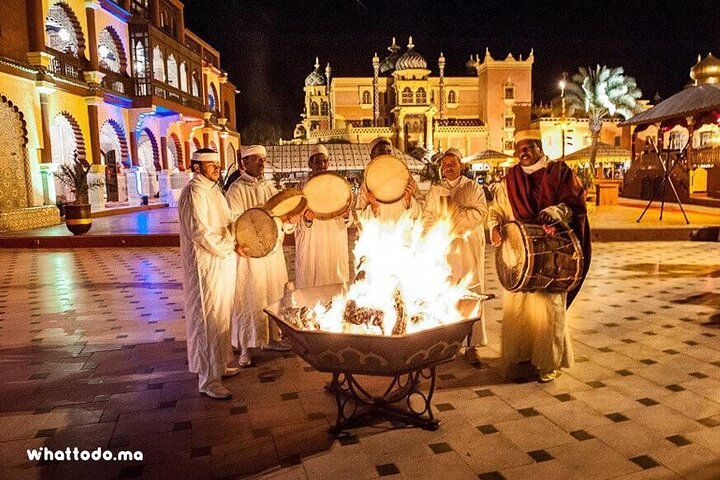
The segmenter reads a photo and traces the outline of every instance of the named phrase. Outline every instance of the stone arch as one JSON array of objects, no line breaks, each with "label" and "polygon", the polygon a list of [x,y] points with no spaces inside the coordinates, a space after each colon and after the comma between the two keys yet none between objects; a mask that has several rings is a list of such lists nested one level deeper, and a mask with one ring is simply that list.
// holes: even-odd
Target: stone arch
[{"label": "stone arch", "polygon": [[[73,147],[76,158],[82,162],[87,163],[87,154],[83,135],[80,126],[74,117],[68,111],[62,111],[54,117],[52,124],[54,125],[58,122],[67,122],[72,130],[72,135],[75,143]],[[58,160],[73,160],[66,157],[67,155],[57,156],[53,147],[53,162],[58,163]],[[51,132],[51,148],[53,144],[52,131]]]},{"label": "stone arch", "polygon": [[193,69],[191,76],[191,94],[195,97],[200,97],[200,90],[199,83],[198,74],[196,69]]},{"label": "stone arch", "polygon": [[[87,163],[85,142],[81,130],[77,121],[71,114],[66,111],[62,111],[55,116],[50,126],[50,144],[53,164],[57,165],[70,164],[76,159],[86,164]],[[54,180],[56,198],[63,197],[67,201],[75,201],[74,194],[69,186],[61,182],[56,177]]]},{"label": "stone arch", "polygon": [[[147,136],[150,144],[150,148],[145,151],[151,154],[152,160],[151,164],[155,172],[163,170],[160,161],[158,143],[153,132],[148,128],[143,128],[138,134],[138,151],[142,148],[143,143],[142,138],[143,134]],[[141,163],[138,157],[138,163],[142,166],[148,167],[151,163]]]},{"label": "stone arch", "polygon": [[216,112],[218,111],[219,107],[218,103],[219,99],[216,87],[211,81],[210,86],[208,93],[208,107],[209,111]]},{"label": "stone arch", "polygon": [[[71,7],[66,2],[57,2],[49,6],[48,13],[45,18],[45,45],[52,49],[73,55],[73,56],[83,59],[85,50],[85,41],[81,26],[77,16]],[[64,28],[70,31],[72,37],[67,40],[63,39],[60,32]]]},{"label": "stone arch", "polygon": [[4,153],[0,157],[0,212],[14,210],[32,206],[32,188],[29,159],[27,148],[28,139],[27,124],[22,113],[17,106],[3,95],[0,99],[0,147]]},{"label": "stone arch", "polygon": [[166,62],[167,70],[167,83],[171,86],[178,89],[180,88],[180,84],[178,72],[178,64],[174,54],[170,53],[167,58]]},{"label": "stone arch", "polygon": [[237,159],[237,155],[235,147],[232,143],[228,143],[226,150],[225,162],[228,169],[229,169],[236,165]]},{"label": "stone arch", "polygon": [[174,154],[175,165],[178,169],[182,169],[184,166],[184,161],[183,148],[182,143],[177,134],[173,133],[169,136],[168,147]]},{"label": "stone arch", "polygon": [[[130,167],[129,152],[125,133],[123,128],[115,119],[108,119],[102,126],[100,130],[101,138],[102,139],[103,131],[107,131],[111,129],[116,136],[120,152],[120,157],[116,160],[122,163],[123,167],[128,168]],[[106,150],[101,143],[101,149],[104,153]]]},{"label": "stone arch", "polygon": [[100,45],[111,44],[107,47],[111,49],[114,47],[114,51],[113,53],[117,55],[117,61],[120,67],[118,72],[112,68],[106,67],[108,69],[117,73],[127,73],[127,56],[121,39],[117,32],[112,26],[108,25],[102,29],[98,36],[98,51],[100,58],[100,65],[103,66],[103,59],[100,53]]},{"label": "stone arch", "polygon": [[188,92],[188,75],[187,64],[183,59],[180,64],[179,70],[180,80],[180,89],[184,92]]},{"label": "stone arch", "polygon": [[153,49],[152,54],[153,76],[154,79],[162,82],[166,82],[166,76],[165,67],[164,54],[161,48],[156,45]]}]

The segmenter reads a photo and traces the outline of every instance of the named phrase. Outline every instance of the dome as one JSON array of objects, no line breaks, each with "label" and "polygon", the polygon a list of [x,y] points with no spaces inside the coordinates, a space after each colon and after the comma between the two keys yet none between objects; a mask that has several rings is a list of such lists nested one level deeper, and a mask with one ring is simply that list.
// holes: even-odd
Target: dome
[{"label": "dome", "polygon": [[412,37],[409,37],[408,50],[404,54],[400,56],[395,64],[395,70],[416,69],[427,69],[427,62],[421,55],[414,50],[414,45],[412,42]]},{"label": "dome", "polygon": [[315,69],[306,77],[305,82],[305,86],[321,86],[325,85],[325,78],[320,72],[319,58],[316,58]]},{"label": "dome", "polygon": [[388,73],[392,72],[395,68],[396,62],[400,56],[399,53],[401,47],[397,46],[395,37],[393,37],[392,45],[387,49],[391,53],[384,59],[380,65],[380,73]]},{"label": "dome", "polygon": [[469,60],[467,61],[465,65],[467,70],[472,74],[476,73],[478,62],[475,58],[474,59],[472,54],[471,53]]},{"label": "dome", "polygon": [[696,84],[716,84],[720,83],[720,60],[713,56],[710,52],[702,61],[698,56],[698,63],[691,68],[690,77],[698,83]]}]

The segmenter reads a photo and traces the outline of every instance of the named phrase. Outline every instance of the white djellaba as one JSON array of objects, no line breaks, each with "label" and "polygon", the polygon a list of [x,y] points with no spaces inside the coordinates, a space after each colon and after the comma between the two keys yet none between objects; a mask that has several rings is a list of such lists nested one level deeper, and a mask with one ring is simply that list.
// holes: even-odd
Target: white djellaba
[{"label": "white djellaba", "polygon": [[231,341],[231,314],[234,301],[236,269],[235,241],[230,229],[233,221],[233,216],[218,184],[197,173],[181,192],[178,203],[180,226],[180,249],[183,268],[188,360],[189,371],[199,374],[199,389],[203,391],[222,378],[227,363],[233,360]]},{"label": "white djellaba", "polygon": [[[278,229],[278,239],[274,248],[267,256],[259,258],[237,257],[237,280],[234,285],[235,289],[235,305],[232,316],[232,345],[239,349],[259,348],[272,342],[280,342],[280,336],[277,328],[263,311],[264,308],[282,298],[284,286],[288,280],[288,276],[283,249],[284,234],[293,232],[294,225],[284,224],[276,218]],[[244,172],[232,185],[225,194],[232,213],[238,216],[250,208],[262,206],[278,191],[271,180],[259,180]]]}]

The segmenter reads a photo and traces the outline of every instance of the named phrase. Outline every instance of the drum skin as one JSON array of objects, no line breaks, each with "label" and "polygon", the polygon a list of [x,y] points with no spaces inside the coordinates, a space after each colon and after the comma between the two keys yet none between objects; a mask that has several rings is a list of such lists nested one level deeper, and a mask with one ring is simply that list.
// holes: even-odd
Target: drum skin
[{"label": "drum skin", "polygon": [[307,205],[307,201],[302,191],[296,188],[289,188],[279,192],[271,197],[265,204],[264,208],[277,217],[283,217],[286,219],[291,216],[302,213],[305,209]]},{"label": "drum skin", "polygon": [[495,253],[496,267],[500,282],[507,291],[544,291],[550,293],[562,293],[570,291],[577,287],[582,278],[584,258],[579,240],[570,227],[562,222],[556,226],[556,235],[547,235],[541,225],[511,221],[503,226],[501,235],[503,239]]},{"label": "drum skin", "polygon": [[352,189],[350,184],[346,179],[339,175],[334,173],[327,172],[319,174],[308,180],[303,189],[303,193],[307,199],[307,208],[312,211],[316,219],[325,220],[334,218],[344,213],[352,203]]},{"label": "drum skin", "polygon": [[399,159],[391,155],[381,155],[372,160],[367,166],[364,173],[364,179],[367,189],[374,195],[378,202],[387,204],[394,203],[402,199],[405,193],[405,189],[411,180],[411,176],[407,166]]},{"label": "drum skin", "polygon": [[250,208],[241,215],[236,222],[235,228],[236,242],[240,245],[248,247],[248,256],[255,258],[259,258],[268,255],[274,248],[278,240],[278,228],[275,220],[271,213],[263,208]]}]

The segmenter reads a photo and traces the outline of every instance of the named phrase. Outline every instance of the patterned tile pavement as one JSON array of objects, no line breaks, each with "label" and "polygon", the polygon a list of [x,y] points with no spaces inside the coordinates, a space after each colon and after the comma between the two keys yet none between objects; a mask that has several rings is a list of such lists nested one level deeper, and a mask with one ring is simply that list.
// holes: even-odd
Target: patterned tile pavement
[{"label": "patterned tile pavement", "polygon": [[[398,427],[380,420],[335,439],[326,432],[335,417],[334,399],[323,390],[329,375],[315,372],[293,354],[261,354],[256,365],[225,382],[234,395],[230,402],[212,401],[197,394],[195,376],[187,372],[181,270],[177,249],[97,249],[66,251],[0,250],[0,478],[233,478],[257,475],[275,479],[336,478],[439,478],[526,479],[539,478],[720,479],[720,244],[691,242],[597,243],[589,279],[569,313],[577,363],[552,384],[524,383],[499,359],[500,299],[488,303],[490,345],[482,350],[482,364],[474,367],[461,358],[442,366],[432,408],[443,424],[437,432]],[[29,462],[25,450],[43,447],[143,451],[144,460],[127,462]],[[487,291],[500,294],[488,247]]]}]

